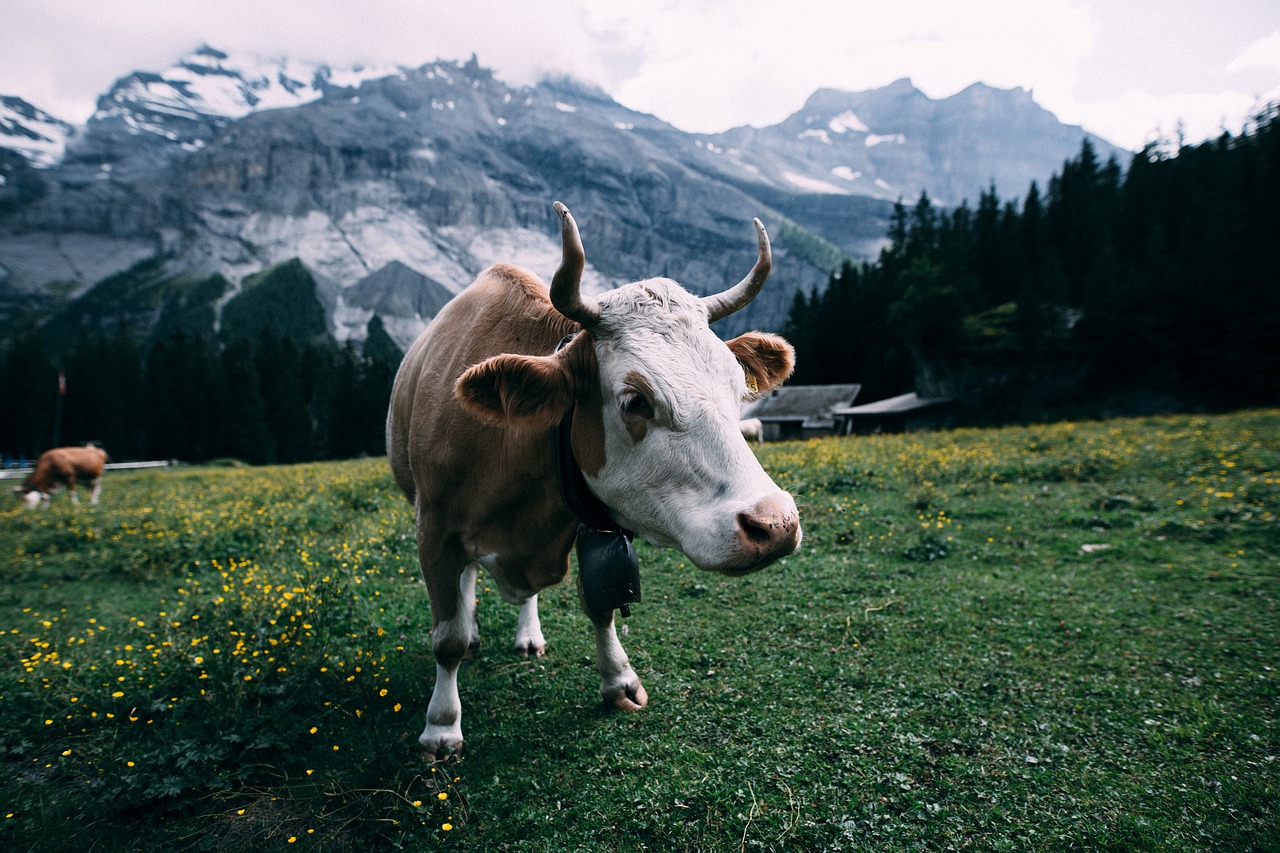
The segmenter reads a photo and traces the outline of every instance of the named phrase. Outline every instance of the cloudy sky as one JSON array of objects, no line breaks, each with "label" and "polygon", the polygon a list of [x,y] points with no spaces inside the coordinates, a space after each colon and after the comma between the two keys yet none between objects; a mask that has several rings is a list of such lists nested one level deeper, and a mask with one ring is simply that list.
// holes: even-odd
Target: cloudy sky
[{"label": "cloudy sky", "polygon": [[321,61],[337,66],[359,63],[415,66],[437,59],[465,59],[473,53],[507,83],[530,84],[548,73],[568,73],[604,88],[627,107],[654,114],[690,132],[715,132],[739,125],[769,126],[797,110],[818,87],[867,90],[907,76],[931,98],[946,97],[977,81],[1003,88],[1024,87],[1060,118],[1134,150],[1157,135],[1172,136],[1180,125],[1192,143],[1239,124],[1261,101],[1280,100],[1280,2],[1271,0],[960,0],[452,0],[0,0],[0,94],[18,95],[65,120],[81,123],[113,80],[135,69],[160,70],[203,42],[230,52]]}]

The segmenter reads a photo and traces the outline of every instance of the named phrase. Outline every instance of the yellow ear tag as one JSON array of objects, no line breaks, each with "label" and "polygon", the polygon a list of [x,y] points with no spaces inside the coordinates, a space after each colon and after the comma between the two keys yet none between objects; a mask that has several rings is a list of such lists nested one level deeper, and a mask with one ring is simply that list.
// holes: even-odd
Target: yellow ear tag
[{"label": "yellow ear tag", "polygon": [[758,382],[755,375],[753,373],[744,371],[747,386],[751,393],[758,394],[759,390]]}]

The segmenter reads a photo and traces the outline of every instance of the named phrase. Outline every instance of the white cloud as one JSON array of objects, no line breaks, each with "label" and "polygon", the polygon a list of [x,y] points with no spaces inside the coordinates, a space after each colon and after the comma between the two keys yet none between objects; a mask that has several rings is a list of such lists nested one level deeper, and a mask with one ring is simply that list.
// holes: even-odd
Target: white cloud
[{"label": "white cloud", "polygon": [[[722,2],[675,4],[661,10],[630,31],[639,55],[634,72],[611,89],[627,105],[664,116],[688,131],[716,131],[741,122],[761,125],[776,122],[795,111],[816,88],[862,89],[880,86],[905,75],[931,97],[946,97],[978,80],[994,86],[1035,88],[1038,94],[1066,96],[1074,86],[1075,69],[1092,47],[1095,29],[1087,12],[1063,0],[1031,4],[1009,0],[978,2],[971,0],[906,0],[893,4],[857,4],[839,0],[771,0],[744,5]],[[592,17],[596,23],[607,20],[619,30],[632,4],[607,4]]]},{"label": "white cloud", "polygon": [[[81,122],[113,80],[133,70],[163,68],[204,41],[228,51],[350,65],[354,63],[418,65],[437,59],[466,60],[473,52],[504,81],[518,85],[535,82],[545,74],[567,73],[603,87],[627,106],[657,115],[687,130],[711,132],[742,124],[767,125],[784,119],[819,87],[866,90],[907,76],[930,97],[946,97],[975,82],[1032,89],[1038,102],[1059,116],[1131,148],[1158,126],[1168,132],[1181,116],[1190,128],[1240,120],[1255,96],[1280,88],[1280,15],[1258,0],[1222,0],[1229,8],[1183,0],[1143,0],[1111,5],[1113,0],[751,0],[474,0],[464,4],[432,0],[182,0],[111,0],[2,0],[5,25],[0,61],[0,93],[21,95],[58,116]],[[1169,63],[1186,65],[1189,57],[1152,9],[1175,8],[1182,38],[1197,17],[1216,22],[1229,15],[1246,35],[1229,44],[1204,44],[1196,49],[1236,75],[1181,86],[1187,94],[1171,96],[1170,69],[1145,61],[1165,54],[1125,50],[1139,31],[1145,43],[1170,38]],[[1241,49],[1250,26],[1270,34]]]},{"label": "white cloud", "polygon": [[1280,30],[1276,30],[1266,36],[1251,43],[1234,59],[1228,65],[1226,71],[1231,72],[1259,69],[1276,70],[1280,69]]},{"label": "white cloud", "polygon": [[1159,96],[1140,91],[1131,91],[1113,99],[1091,103],[1082,107],[1085,127],[1106,139],[1131,150],[1138,150],[1144,143],[1165,140],[1176,141],[1180,131],[1186,143],[1196,143],[1219,135],[1225,130],[1238,134],[1242,124],[1259,104],[1254,96],[1236,92],[1192,93]]}]

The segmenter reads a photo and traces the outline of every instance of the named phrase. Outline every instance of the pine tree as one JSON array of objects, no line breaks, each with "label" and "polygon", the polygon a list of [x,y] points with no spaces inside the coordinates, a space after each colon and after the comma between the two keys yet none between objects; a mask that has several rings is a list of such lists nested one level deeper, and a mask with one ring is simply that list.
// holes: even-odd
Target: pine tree
[{"label": "pine tree", "polygon": [[235,338],[223,351],[218,361],[214,445],[216,455],[231,457],[255,464],[265,463],[275,458],[275,444],[267,422],[266,405],[261,393],[260,381],[254,360],[252,346],[246,338]]},{"label": "pine tree", "polygon": [[305,461],[314,458],[313,427],[303,391],[301,356],[291,337],[281,338],[265,326],[254,348],[254,360],[265,409],[265,422],[274,447],[273,461],[289,463]]},{"label": "pine tree", "polygon": [[[815,355],[815,320],[810,297],[801,289],[796,290],[782,331],[783,335],[792,345],[795,351],[796,365],[791,381],[794,385],[816,384],[822,381],[820,367]],[[818,297],[815,292],[812,296],[812,302],[818,302]]]},{"label": "pine tree", "polygon": [[405,354],[386,331],[381,317],[374,315],[366,325],[366,338],[362,347],[362,353],[365,359],[371,362],[390,365],[397,369]]},{"label": "pine tree", "polygon": [[5,351],[0,366],[0,399],[7,400],[5,414],[0,419],[0,450],[16,459],[32,460],[53,443],[58,389],[58,373],[41,333],[34,325],[29,325],[17,334]]}]

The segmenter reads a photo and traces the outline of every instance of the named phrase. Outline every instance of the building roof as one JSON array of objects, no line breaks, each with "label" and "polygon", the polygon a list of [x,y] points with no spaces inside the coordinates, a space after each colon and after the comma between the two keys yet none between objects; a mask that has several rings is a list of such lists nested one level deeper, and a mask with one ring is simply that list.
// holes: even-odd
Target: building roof
[{"label": "building roof", "polygon": [[833,407],[850,407],[861,389],[861,384],[783,386],[748,404],[741,413],[744,418],[758,418],[763,422],[801,422],[803,428],[820,429],[834,427]]},{"label": "building roof", "polygon": [[922,398],[913,392],[858,406],[837,407],[833,409],[833,415],[840,416],[884,415],[908,413],[952,402],[951,398]]}]

